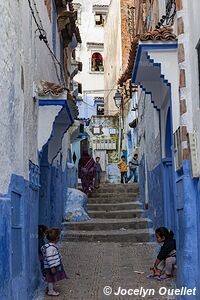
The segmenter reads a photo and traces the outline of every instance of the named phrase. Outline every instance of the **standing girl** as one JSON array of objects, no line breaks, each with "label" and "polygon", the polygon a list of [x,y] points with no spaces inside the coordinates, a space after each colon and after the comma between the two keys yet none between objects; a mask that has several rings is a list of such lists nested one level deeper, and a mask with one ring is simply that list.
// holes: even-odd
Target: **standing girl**
[{"label": "standing girl", "polygon": [[61,260],[61,256],[59,252],[58,247],[55,245],[59,242],[61,230],[58,228],[53,228],[48,230],[47,229],[47,234],[46,236],[49,242],[49,243],[45,244],[41,249],[44,257],[44,268],[46,272],[45,282],[46,281],[48,286],[48,290],[47,294],[50,296],[58,296],[59,292],[55,291],[54,287],[54,283],[63,279],[67,278]]},{"label": "standing girl", "polygon": [[163,243],[163,244],[157,257],[154,264],[153,268],[151,268],[152,272],[153,273],[148,276],[151,277],[155,277],[159,280],[162,280],[167,279],[172,277],[173,266],[176,264],[176,242],[174,238],[174,233],[170,230],[164,227],[161,227],[156,229],[155,234],[156,232],[156,238],[158,243]]}]

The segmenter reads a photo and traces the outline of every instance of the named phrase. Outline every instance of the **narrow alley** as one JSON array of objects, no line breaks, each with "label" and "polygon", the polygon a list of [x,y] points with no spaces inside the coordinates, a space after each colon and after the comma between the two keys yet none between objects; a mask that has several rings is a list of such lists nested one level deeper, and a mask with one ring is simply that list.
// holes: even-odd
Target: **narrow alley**
[{"label": "narrow alley", "polygon": [[[163,296],[159,294],[159,290],[162,286],[168,289],[175,289],[175,283],[174,278],[165,282],[154,279],[147,279],[146,276],[150,273],[150,269],[159,249],[158,245],[154,242],[151,242],[154,238],[152,227],[152,222],[148,219],[143,217],[144,212],[141,208],[141,204],[138,200],[138,184],[119,185],[104,184],[96,191],[92,193],[89,199],[88,212],[92,219],[85,222],[68,222],[64,224],[64,241],[62,244],[62,249],[63,261],[69,278],[57,285],[61,295],[55,299],[85,300],[124,299],[132,298],[136,299],[140,299],[144,292],[140,296],[116,295],[118,288],[135,290],[143,288],[146,292],[149,289],[155,290],[155,294],[150,293],[145,296],[145,299],[175,299],[174,296]],[[111,287],[114,292],[108,296],[104,293],[104,287]],[[49,299],[41,295],[39,299]]]},{"label": "narrow alley", "polygon": [[[144,212],[141,208],[141,204],[138,200],[138,184],[119,185],[105,184],[96,191],[92,193],[89,199],[88,209],[89,215],[93,218],[89,221],[76,223],[77,222],[68,222],[64,224],[64,241],[62,244],[62,250],[63,260],[69,279],[57,285],[61,295],[54,299],[86,300],[127,299],[131,298],[138,299],[145,295],[145,299],[175,299],[175,296],[159,295],[159,289],[165,287],[168,289],[175,289],[175,283],[174,278],[165,282],[146,278],[159,249],[158,245],[153,241],[154,237],[154,233],[152,229],[152,222],[148,219],[143,217]],[[141,292],[140,296],[130,296],[122,294],[118,296],[113,294],[117,293],[118,287],[128,290],[135,290],[143,288],[147,295]],[[44,296],[44,291],[36,300],[49,298]],[[105,287],[112,287],[112,294],[109,289],[104,291]],[[155,293],[149,292],[151,288]]]},{"label": "narrow alley", "polygon": [[200,0],[7,0],[0,2],[0,251],[0,300],[42,300],[53,299],[82,300],[131,299],[200,300],[200,86]]},{"label": "narrow alley", "polygon": [[[58,283],[57,288],[60,293],[59,297],[52,297],[52,299],[64,300],[102,300],[111,299],[115,300],[132,299],[142,299],[142,296],[136,296],[121,295],[117,296],[113,294],[109,296],[105,295],[103,291],[103,287],[110,286],[116,294],[119,287],[128,291],[130,289],[134,290],[143,288],[146,290],[151,289],[155,290],[155,294],[146,295],[144,299],[152,299],[156,300],[165,299],[171,300],[175,299],[175,296],[159,295],[159,288],[164,287],[168,289],[174,289],[175,285],[173,280],[169,280],[164,282],[160,282],[157,280],[150,280],[145,277],[149,273],[149,269],[152,265],[152,257],[155,257],[156,253],[156,243],[134,243],[94,242],[89,243],[85,242],[76,243],[74,242],[64,242],[62,246],[63,261],[69,278],[65,281]],[[39,300],[50,298],[48,296],[44,297],[44,291],[35,299]]]}]

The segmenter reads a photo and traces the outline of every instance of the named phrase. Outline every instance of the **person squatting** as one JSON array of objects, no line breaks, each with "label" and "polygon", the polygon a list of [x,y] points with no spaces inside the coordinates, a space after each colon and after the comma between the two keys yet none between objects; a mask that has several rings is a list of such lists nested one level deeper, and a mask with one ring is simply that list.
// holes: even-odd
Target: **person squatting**
[{"label": "person squatting", "polygon": [[173,275],[173,270],[174,266],[176,263],[176,242],[174,238],[174,233],[170,230],[164,227],[158,227],[155,232],[157,241],[159,243],[163,243],[163,244],[156,259],[152,268],[150,268],[151,272],[152,273],[147,276],[148,278],[153,277],[159,280],[164,280],[172,277]]}]

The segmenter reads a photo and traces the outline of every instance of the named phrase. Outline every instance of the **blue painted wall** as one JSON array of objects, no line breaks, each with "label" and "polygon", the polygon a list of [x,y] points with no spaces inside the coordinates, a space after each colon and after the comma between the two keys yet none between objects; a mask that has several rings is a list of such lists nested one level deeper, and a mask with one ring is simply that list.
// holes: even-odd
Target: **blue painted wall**
[{"label": "blue painted wall", "polygon": [[164,222],[164,210],[163,191],[163,187],[162,168],[162,164],[159,164],[155,169],[151,171],[147,171],[148,181],[148,197],[149,201],[148,210],[148,215],[152,220],[155,228],[162,226],[163,226]]},{"label": "blue painted wall", "polygon": [[77,168],[68,168],[67,163],[64,172],[62,169],[62,158],[58,163],[58,160],[56,166],[48,162],[48,144],[46,144],[40,154],[40,175],[41,179],[40,183],[41,185],[40,191],[39,210],[39,220],[40,224],[44,224],[49,227],[53,227],[57,226],[60,227],[63,220],[63,215],[64,207],[66,199],[66,195],[67,187],[71,187],[75,188],[77,184]]},{"label": "blue painted wall", "polygon": [[0,198],[0,216],[1,214],[0,223],[0,255],[0,290],[1,298],[4,299],[11,299],[11,263],[10,264],[11,256],[10,258],[11,251],[10,246],[11,224],[11,202],[9,198],[5,199],[2,195]]},{"label": "blue painted wall", "polygon": [[0,278],[1,282],[0,287],[1,299],[9,300],[14,299],[16,300],[21,299],[27,300],[32,298],[34,291],[39,283],[38,245],[38,202],[39,196],[38,191],[31,189],[28,181],[26,181],[22,176],[12,175],[9,188],[8,194],[0,197],[0,210],[1,214],[0,227],[1,236],[0,251]]},{"label": "blue painted wall", "polygon": [[[197,241],[200,241],[200,179],[198,179],[197,184]],[[200,278],[200,243],[198,243],[198,273],[197,278]],[[198,284],[197,286],[199,292],[200,290],[200,280],[198,280]],[[199,297],[200,299],[200,296]]]},{"label": "blue painted wall", "polygon": [[[182,174],[177,173],[176,184],[177,195],[176,202],[176,217],[177,227],[176,231],[177,243],[177,263],[178,267],[177,272],[177,287],[186,286],[189,288],[199,287],[200,283],[199,278],[199,271],[200,267],[199,262],[199,258],[200,246],[198,238],[199,234],[198,229],[199,223],[198,216],[199,218],[198,204],[198,180],[193,180],[192,177],[191,170],[190,161],[183,161],[183,167]],[[179,299],[190,299],[192,296],[183,296]],[[200,299],[200,295],[192,298],[195,299]]]},{"label": "blue painted wall", "polygon": [[[162,164],[159,164],[155,169],[151,171],[147,170],[148,182],[148,208],[145,212],[146,216],[152,220],[153,221],[154,229],[158,227],[163,226],[164,222],[164,212],[163,191],[162,168]],[[139,184],[140,196],[140,200],[143,204],[144,209],[145,207],[145,197],[146,199],[145,190],[146,181],[145,168],[145,159],[144,155],[143,155],[140,161],[139,172]]]},{"label": "blue painted wall", "polygon": [[144,209],[145,205],[145,183],[146,179],[145,170],[145,158],[144,153],[140,161],[140,165],[138,169],[139,169],[139,184],[140,198],[141,203],[142,201],[143,207]]}]

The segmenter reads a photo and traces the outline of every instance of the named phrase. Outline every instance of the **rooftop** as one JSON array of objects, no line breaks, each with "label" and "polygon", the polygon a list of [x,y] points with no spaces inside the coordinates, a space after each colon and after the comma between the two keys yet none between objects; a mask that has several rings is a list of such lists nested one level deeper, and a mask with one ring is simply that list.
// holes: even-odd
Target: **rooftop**
[{"label": "rooftop", "polygon": [[129,79],[131,78],[136,56],[139,43],[139,41],[144,42],[148,42],[150,41],[157,42],[155,41],[162,42],[176,41],[177,39],[176,35],[173,33],[173,29],[170,27],[166,27],[166,26],[164,27],[147,32],[144,33],[140,35],[135,36],[131,44],[131,48],[129,53],[128,64],[126,69],[119,79],[117,83],[121,85]]}]

